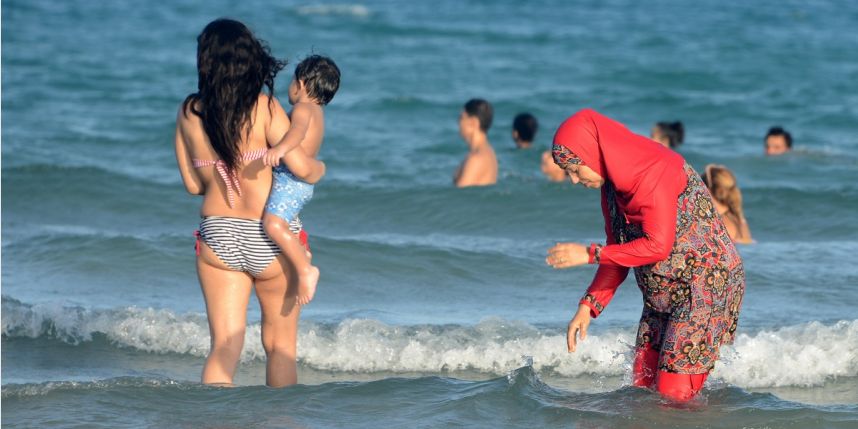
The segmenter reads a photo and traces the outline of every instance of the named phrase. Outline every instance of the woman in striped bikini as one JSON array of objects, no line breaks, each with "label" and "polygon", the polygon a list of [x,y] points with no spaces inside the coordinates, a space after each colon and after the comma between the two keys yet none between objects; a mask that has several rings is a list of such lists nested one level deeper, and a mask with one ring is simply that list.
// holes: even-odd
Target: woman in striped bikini
[{"label": "woman in striped bikini", "polygon": [[[294,270],[263,230],[261,220],[272,182],[272,169],[264,166],[261,158],[272,145],[280,141],[290,126],[289,118],[274,96],[274,77],[285,64],[271,56],[267,47],[240,22],[221,18],[208,24],[198,38],[198,91],[185,99],[178,113],[175,142],[177,162],[185,187],[189,193],[203,196],[201,211],[202,220],[197,235],[197,272],[205,300],[211,337],[211,349],[203,370],[202,382],[208,384],[231,385],[241,352],[245,335],[246,315],[251,289],[255,288],[262,315],[262,339],[267,358],[266,383],[271,386],[283,386],[297,383],[296,360],[297,327],[300,308],[296,303],[296,282]],[[316,183],[324,173],[324,164],[308,158],[305,164],[292,169],[293,174],[308,183]],[[306,237],[297,218],[290,226],[306,246]],[[264,86],[268,88],[268,95],[262,92]]]}]

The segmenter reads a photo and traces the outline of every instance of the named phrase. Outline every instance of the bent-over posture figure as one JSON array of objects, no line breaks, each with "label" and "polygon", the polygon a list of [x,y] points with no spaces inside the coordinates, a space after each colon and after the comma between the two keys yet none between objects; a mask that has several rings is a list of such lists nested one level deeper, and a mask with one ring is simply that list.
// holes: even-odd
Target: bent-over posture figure
[{"label": "bent-over posture figure", "polygon": [[600,265],[567,330],[568,350],[575,351],[579,337],[584,338],[591,318],[601,314],[632,267],[644,300],[644,307],[637,334],[633,381],[636,386],[654,388],[667,398],[684,401],[696,395],[718,358],[720,347],[731,342],[735,332],[744,291],[745,277],[742,262],[700,176],[676,153],[647,138],[633,134],[623,125],[592,110],[582,110],[565,121],[554,137],[553,157],[558,166],[565,169],[571,181],[592,188],[601,188],[601,202],[607,240],[607,245],[562,243],[550,249],[546,262],[558,269],[589,263]]}]

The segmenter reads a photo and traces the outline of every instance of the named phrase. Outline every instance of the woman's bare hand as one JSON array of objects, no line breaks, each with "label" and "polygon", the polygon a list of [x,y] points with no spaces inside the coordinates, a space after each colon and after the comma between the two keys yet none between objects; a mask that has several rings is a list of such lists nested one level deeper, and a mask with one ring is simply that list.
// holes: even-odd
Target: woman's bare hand
[{"label": "woman's bare hand", "polygon": [[578,340],[584,340],[587,335],[587,330],[591,320],[590,309],[587,305],[581,304],[576,314],[570,322],[568,326],[567,335],[567,347],[569,352],[575,352]]},{"label": "woman's bare hand", "polygon": [[589,260],[588,248],[582,244],[574,243],[559,243],[548,250],[548,255],[546,259],[546,263],[556,269],[562,269],[587,264]]}]

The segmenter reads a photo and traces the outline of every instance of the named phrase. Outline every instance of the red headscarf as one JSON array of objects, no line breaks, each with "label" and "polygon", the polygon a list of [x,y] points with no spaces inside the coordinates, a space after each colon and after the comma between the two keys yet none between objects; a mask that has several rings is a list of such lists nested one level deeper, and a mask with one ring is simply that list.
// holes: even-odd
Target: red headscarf
[{"label": "red headscarf", "polygon": [[[574,156],[613,185],[616,191],[618,206],[628,222],[641,224],[647,237],[619,246],[607,246],[602,251],[602,263],[613,263],[628,267],[644,265],[666,258],[674,242],[677,208],[677,198],[687,185],[687,178],[684,169],[684,159],[677,153],[649,139],[631,132],[622,124],[590,109],[584,109],[569,117],[558,129],[554,137],[555,161],[559,165],[575,161]],[[615,244],[611,232],[606,193],[603,186],[602,195],[602,204],[609,244]],[[566,153],[560,147],[568,149],[573,155]]]}]

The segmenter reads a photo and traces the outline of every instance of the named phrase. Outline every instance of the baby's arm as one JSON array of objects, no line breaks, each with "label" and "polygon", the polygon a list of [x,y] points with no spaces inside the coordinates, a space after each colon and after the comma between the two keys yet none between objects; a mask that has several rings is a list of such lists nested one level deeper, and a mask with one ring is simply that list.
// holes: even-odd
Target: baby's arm
[{"label": "baby's arm", "polygon": [[278,143],[268,150],[264,158],[265,165],[273,167],[279,164],[286,154],[300,145],[305,138],[309,127],[312,114],[311,108],[303,103],[299,103],[294,106],[291,117],[291,125],[289,129]]},{"label": "baby's arm", "polygon": [[[325,167],[324,163],[308,156],[300,145],[294,150],[288,151],[286,155],[282,158],[286,163],[292,173],[301,180],[311,184],[318,182],[325,175]],[[292,123],[280,104],[276,99],[273,99],[272,120],[266,135],[268,142],[272,147],[277,146],[284,141]]]},{"label": "baby's arm", "polygon": [[309,156],[300,144],[305,140],[310,124],[313,112],[312,107],[303,103],[299,103],[294,106],[291,117],[291,126],[279,142],[270,149],[264,157],[264,163],[269,166],[276,166],[283,161],[294,175],[305,182],[313,184],[322,178],[325,173],[325,164]]}]

